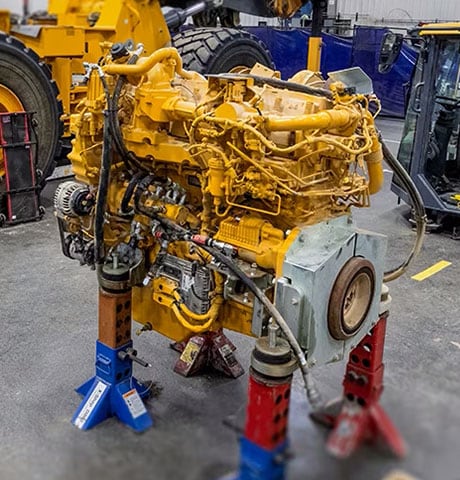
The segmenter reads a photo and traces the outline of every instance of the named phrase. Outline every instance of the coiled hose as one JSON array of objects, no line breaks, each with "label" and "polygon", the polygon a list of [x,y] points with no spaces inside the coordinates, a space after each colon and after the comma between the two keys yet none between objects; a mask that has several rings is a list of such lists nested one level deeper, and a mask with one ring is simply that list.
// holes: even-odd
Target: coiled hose
[{"label": "coiled hose", "polygon": [[393,155],[384,142],[380,133],[380,142],[382,147],[384,158],[400,181],[403,187],[408,193],[410,197],[414,211],[414,217],[416,224],[416,239],[413,247],[407,259],[399,266],[391,270],[384,272],[383,282],[389,282],[398,278],[406,271],[413,260],[420,253],[424,238],[427,220],[422,198],[413,181],[407,172],[398,160]]}]

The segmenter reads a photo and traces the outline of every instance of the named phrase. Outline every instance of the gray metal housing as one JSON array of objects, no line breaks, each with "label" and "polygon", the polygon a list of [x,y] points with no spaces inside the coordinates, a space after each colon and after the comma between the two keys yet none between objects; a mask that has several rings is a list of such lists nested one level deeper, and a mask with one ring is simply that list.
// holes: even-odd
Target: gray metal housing
[{"label": "gray metal housing", "polygon": [[[283,266],[283,276],[276,281],[276,306],[290,326],[306,354],[309,365],[325,364],[342,360],[349,352],[368,332],[378,319],[386,246],[386,236],[358,229],[352,222],[351,216],[343,216],[304,228],[293,243],[286,254]],[[354,256],[364,257],[373,264],[375,271],[375,287],[371,305],[364,321],[355,335],[346,340],[335,340],[329,332],[327,318],[329,301],[336,278],[343,267]]]}]

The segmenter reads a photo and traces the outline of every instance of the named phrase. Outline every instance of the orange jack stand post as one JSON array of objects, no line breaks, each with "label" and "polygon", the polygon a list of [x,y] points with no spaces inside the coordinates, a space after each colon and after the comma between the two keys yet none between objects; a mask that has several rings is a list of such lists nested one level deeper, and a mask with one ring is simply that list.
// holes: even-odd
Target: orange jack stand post
[{"label": "orange jack stand post", "polygon": [[334,456],[340,458],[346,458],[352,455],[364,441],[382,440],[397,457],[404,457],[407,452],[407,447],[399,432],[380,404],[379,400],[383,390],[383,379],[384,365],[382,364],[386,326],[388,311],[380,315],[378,322],[372,329],[350,353],[343,384],[344,388],[343,398],[328,405],[322,410],[311,415],[314,420],[332,427],[332,431],[327,442],[327,450]]}]

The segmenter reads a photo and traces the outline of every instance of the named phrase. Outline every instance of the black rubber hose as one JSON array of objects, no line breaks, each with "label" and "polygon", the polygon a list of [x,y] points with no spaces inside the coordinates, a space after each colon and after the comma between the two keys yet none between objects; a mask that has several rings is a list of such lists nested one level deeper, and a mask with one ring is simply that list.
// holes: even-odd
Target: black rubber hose
[{"label": "black rubber hose", "polygon": [[135,189],[137,185],[142,179],[146,174],[143,172],[138,172],[133,175],[123,196],[121,203],[120,210],[122,214],[127,214],[132,213],[128,209],[130,201],[133,195]]},{"label": "black rubber hose", "polygon": [[[112,132],[114,142],[117,149],[124,162],[126,167],[131,174],[134,167],[141,170],[145,170],[134,154],[127,149],[123,139],[118,116],[118,108],[119,100],[122,88],[127,79],[124,75],[119,76],[112,96],[110,100],[110,105],[109,109],[110,113],[110,125]],[[135,64],[139,57],[137,54],[133,54],[129,59],[127,63],[128,65]]]},{"label": "black rubber hose", "polygon": [[427,220],[423,200],[415,184],[407,172],[398,160],[393,155],[382,139],[380,134],[380,140],[382,147],[384,158],[388,164],[400,181],[404,189],[406,190],[410,197],[414,211],[414,217],[416,224],[416,239],[413,247],[407,259],[399,266],[389,271],[384,272],[383,282],[388,282],[399,278],[407,269],[413,260],[419,253],[423,244]]},{"label": "black rubber hose", "polygon": [[[104,219],[106,208],[108,189],[110,177],[110,172],[112,156],[112,138],[109,126],[110,122],[109,117],[110,113],[106,110],[104,114],[103,147],[101,167],[99,175],[99,180],[98,191],[96,201],[95,214],[94,235],[95,261],[98,266],[102,266],[104,259]],[[101,79],[108,102],[109,102],[110,96],[105,78],[101,77]]]},{"label": "black rubber hose", "polygon": [[309,371],[305,355],[293,333],[289,326],[275,306],[251,278],[246,275],[232,260],[217,250],[211,247],[205,246],[200,243],[195,243],[201,248],[205,250],[211,255],[230,269],[258,299],[264,306],[268,312],[280,328],[290,345],[296,357],[303,377],[307,398],[314,410],[324,405],[320,394]]},{"label": "black rubber hose", "polygon": [[276,88],[288,89],[294,91],[324,97],[331,99],[332,97],[332,92],[324,88],[314,87],[293,82],[272,78],[249,74],[225,73],[224,74],[210,75],[209,76],[228,78],[240,77],[241,78],[250,78],[254,79],[256,85],[262,86],[267,84]]}]

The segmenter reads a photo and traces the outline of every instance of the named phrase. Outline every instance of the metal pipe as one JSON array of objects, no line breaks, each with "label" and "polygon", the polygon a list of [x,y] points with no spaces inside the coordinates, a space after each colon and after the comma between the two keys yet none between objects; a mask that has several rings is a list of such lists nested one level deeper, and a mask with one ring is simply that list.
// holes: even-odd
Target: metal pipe
[{"label": "metal pipe", "polygon": [[358,118],[358,114],[359,113],[344,109],[327,110],[317,113],[291,117],[268,116],[265,122],[266,126],[269,131],[288,131],[303,130],[322,129],[346,127],[347,126]]},{"label": "metal pipe", "polygon": [[316,72],[320,71],[321,51],[322,44],[321,35],[323,24],[323,14],[322,10],[324,1],[320,0],[313,0],[312,20],[311,29],[311,33],[308,44],[308,50],[307,69]]},{"label": "metal pipe", "polygon": [[101,68],[106,74],[114,75],[141,76],[151,70],[156,64],[168,59],[172,59],[176,61],[175,72],[184,78],[188,79],[192,79],[196,76],[194,73],[183,70],[182,65],[183,65],[182,60],[177,50],[171,47],[167,47],[156,51],[149,56],[135,64],[116,64],[112,63]]}]

